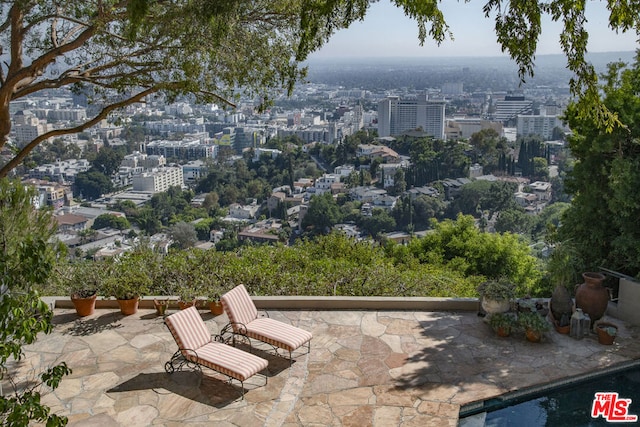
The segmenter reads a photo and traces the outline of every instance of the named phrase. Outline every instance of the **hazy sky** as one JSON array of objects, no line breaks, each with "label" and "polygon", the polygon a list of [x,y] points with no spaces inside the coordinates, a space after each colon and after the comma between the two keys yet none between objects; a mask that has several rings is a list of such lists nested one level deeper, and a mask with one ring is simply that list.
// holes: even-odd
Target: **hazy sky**
[{"label": "hazy sky", "polygon": [[[349,28],[336,33],[327,44],[309,58],[380,57],[439,56],[493,56],[504,55],[495,40],[493,17],[485,18],[481,8],[486,1],[475,0],[469,3],[451,0],[444,0],[440,5],[455,40],[446,40],[439,47],[431,40],[427,40],[423,47],[419,47],[417,24],[403,14],[402,10],[392,5],[386,0],[382,0],[371,6],[364,21],[355,23]],[[607,23],[608,12],[604,3],[600,1],[587,0],[587,29],[590,34],[588,51],[593,52],[618,51],[633,51],[640,46],[635,33],[617,34],[609,29]],[[562,26],[548,18],[543,23],[537,54],[548,54],[561,53],[558,36]]]}]

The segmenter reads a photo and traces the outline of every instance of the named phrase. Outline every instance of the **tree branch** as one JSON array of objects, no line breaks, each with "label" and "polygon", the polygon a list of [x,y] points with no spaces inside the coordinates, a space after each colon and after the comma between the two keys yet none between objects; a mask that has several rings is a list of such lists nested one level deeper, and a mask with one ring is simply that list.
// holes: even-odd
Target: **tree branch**
[{"label": "tree branch", "polygon": [[167,87],[158,85],[144,90],[133,96],[126,99],[106,106],[92,119],[80,125],[73,127],[53,130],[40,135],[30,142],[23,148],[6,164],[0,170],[0,178],[6,177],[9,171],[17,167],[32,150],[42,142],[50,138],[58,136],[72,134],[81,132],[95,125],[105,118],[113,111],[140,101],[147,96]]}]

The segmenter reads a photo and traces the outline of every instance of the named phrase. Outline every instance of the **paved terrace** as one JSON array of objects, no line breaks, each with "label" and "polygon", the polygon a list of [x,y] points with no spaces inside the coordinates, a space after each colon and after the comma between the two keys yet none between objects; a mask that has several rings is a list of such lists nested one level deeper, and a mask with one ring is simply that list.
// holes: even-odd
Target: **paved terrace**
[{"label": "paved terrace", "polygon": [[[205,368],[204,376],[191,372],[164,373],[164,365],[177,348],[163,321],[153,310],[146,309],[126,318],[115,309],[99,309],[92,317],[78,318],[72,310],[55,308],[55,333],[39,338],[36,345],[27,348],[26,357],[17,367],[22,374],[32,375],[46,365],[66,361],[73,370],[56,391],[48,394],[43,399],[56,413],[69,416],[70,426],[144,426],[148,425],[241,426],[457,426],[460,405],[496,396],[508,391],[547,382],[640,358],[639,330],[615,320],[621,327],[614,346],[600,346],[594,336],[578,341],[554,331],[548,332],[543,343],[531,345],[521,336],[498,338],[474,312],[345,310],[329,311],[297,311],[269,310],[269,316],[314,332],[311,354],[298,356],[290,368],[288,361],[265,351],[257,353],[269,360],[268,385],[256,376],[248,381],[245,401],[240,399],[239,386],[226,383],[224,377]],[[215,317],[202,309],[202,315],[213,335],[228,321],[225,315]]]}]

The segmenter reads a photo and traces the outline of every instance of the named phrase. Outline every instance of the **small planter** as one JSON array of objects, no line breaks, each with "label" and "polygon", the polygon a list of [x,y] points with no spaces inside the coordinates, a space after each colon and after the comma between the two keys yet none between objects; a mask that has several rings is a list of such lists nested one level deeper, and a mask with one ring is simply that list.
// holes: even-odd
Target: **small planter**
[{"label": "small planter", "polygon": [[539,343],[542,339],[543,332],[530,329],[525,330],[525,334],[527,341],[534,343]]},{"label": "small planter", "polygon": [[97,296],[97,293],[95,293],[89,297],[83,298],[76,294],[74,294],[70,297],[75,308],[77,315],[83,317],[91,315],[95,312],[95,304]]},{"label": "small planter", "polygon": [[210,303],[210,310],[213,315],[216,316],[223,314],[224,310],[224,309],[220,301],[213,301],[211,302]]},{"label": "small planter", "polygon": [[512,329],[516,324],[516,320],[514,315],[510,313],[498,313],[490,315],[489,320],[488,319],[489,324],[499,337],[506,337],[510,335]]},{"label": "small planter", "polygon": [[194,299],[191,301],[186,302],[184,301],[178,301],[178,305],[180,310],[183,310],[192,306],[196,306],[197,308],[197,301],[198,300]]},{"label": "small planter", "polygon": [[169,304],[169,300],[160,300],[154,299],[154,306],[156,310],[156,314],[160,316],[161,316],[165,315],[167,308]]},{"label": "small planter", "polygon": [[518,317],[518,324],[525,332],[525,336],[528,341],[536,343],[541,341],[543,336],[544,332],[548,330],[550,325],[540,314],[532,312],[527,313],[520,313]]},{"label": "small planter", "polygon": [[506,337],[510,336],[511,330],[511,328],[507,327],[499,327],[497,328],[496,329],[496,334],[500,337]]},{"label": "small planter", "polygon": [[618,328],[616,324],[605,322],[601,322],[596,325],[596,330],[598,338],[598,343],[605,345],[612,345],[614,342],[616,335],[617,337]]},{"label": "small planter", "polygon": [[117,299],[122,315],[131,315],[137,313],[138,309],[139,301],[139,297],[131,299]]},{"label": "small planter", "polygon": [[568,314],[563,314],[562,319],[556,319],[553,311],[551,305],[551,301],[549,301],[549,307],[548,314],[549,318],[554,326],[554,328],[558,333],[563,334],[569,334],[570,330],[570,321],[567,321]]}]

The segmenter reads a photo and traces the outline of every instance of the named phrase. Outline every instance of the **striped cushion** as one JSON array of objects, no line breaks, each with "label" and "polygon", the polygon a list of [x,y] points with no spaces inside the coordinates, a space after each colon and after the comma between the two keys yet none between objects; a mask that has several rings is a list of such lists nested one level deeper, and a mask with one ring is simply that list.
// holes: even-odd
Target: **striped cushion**
[{"label": "striped cushion", "polygon": [[311,340],[313,335],[310,332],[288,324],[269,318],[259,318],[247,324],[247,335],[252,338],[268,343],[277,347],[292,351]]},{"label": "striped cushion", "polygon": [[242,381],[267,368],[269,361],[226,344],[214,341],[197,350],[198,357],[197,362],[201,364],[235,379]]},{"label": "striped cushion", "polygon": [[165,321],[167,325],[183,354],[187,356],[186,349],[197,350],[211,341],[211,336],[197,309],[193,306],[177,312],[167,317]]},{"label": "striped cushion", "polygon": [[[229,318],[230,322],[235,323],[239,323],[247,325],[256,319],[258,313],[256,308],[244,285],[240,284],[230,291],[224,294],[221,298],[222,305]],[[234,331],[238,331],[237,327],[234,325]]]}]

